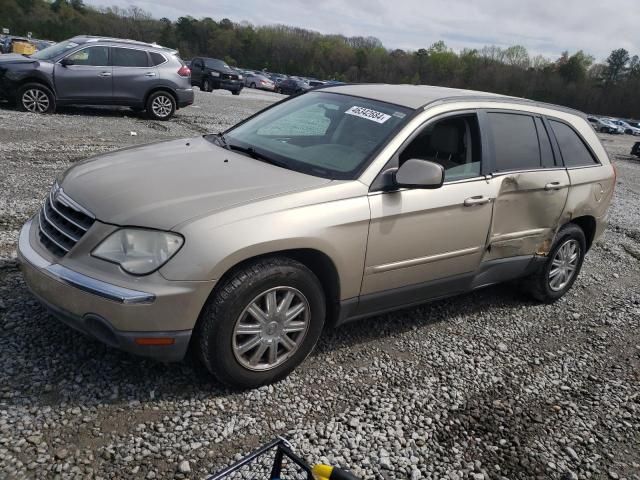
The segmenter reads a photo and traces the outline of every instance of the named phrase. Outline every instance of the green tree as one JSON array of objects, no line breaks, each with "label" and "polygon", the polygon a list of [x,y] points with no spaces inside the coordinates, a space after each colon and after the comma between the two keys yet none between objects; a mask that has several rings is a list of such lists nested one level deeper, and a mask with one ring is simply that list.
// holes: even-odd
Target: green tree
[{"label": "green tree", "polygon": [[606,73],[606,81],[609,83],[616,83],[623,77],[626,72],[627,63],[631,60],[628,51],[623,48],[612,51],[606,61],[607,66]]}]

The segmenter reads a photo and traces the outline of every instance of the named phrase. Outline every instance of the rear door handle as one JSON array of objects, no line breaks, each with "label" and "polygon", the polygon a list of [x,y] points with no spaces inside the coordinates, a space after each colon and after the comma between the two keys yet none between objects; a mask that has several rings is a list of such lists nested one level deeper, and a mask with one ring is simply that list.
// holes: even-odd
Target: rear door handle
[{"label": "rear door handle", "polygon": [[110,72],[104,71],[99,74],[99,76],[104,77],[109,77],[113,74]]},{"label": "rear door handle", "polygon": [[470,206],[481,205],[486,204],[490,202],[490,198],[482,196],[473,196],[475,197],[471,197],[464,200],[464,206],[468,207]]},{"label": "rear door handle", "polygon": [[548,191],[561,189],[563,186],[560,182],[556,181],[556,182],[547,183],[544,188],[544,189]]}]

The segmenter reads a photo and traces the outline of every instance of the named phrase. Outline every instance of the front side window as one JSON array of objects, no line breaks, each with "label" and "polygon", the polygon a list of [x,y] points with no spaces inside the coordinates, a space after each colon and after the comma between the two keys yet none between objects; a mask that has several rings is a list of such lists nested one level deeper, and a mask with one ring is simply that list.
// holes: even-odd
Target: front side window
[{"label": "front side window", "polygon": [[577,133],[572,128],[565,124],[551,119],[550,123],[558,143],[563,160],[566,167],[585,166],[593,165],[598,163]]},{"label": "front side window", "polygon": [[506,171],[535,169],[541,167],[541,157],[537,131],[533,117],[528,115],[505,113],[487,113],[494,150],[495,171]]},{"label": "front side window", "polygon": [[108,57],[108,47],[100,46],[94,46],[96,47],[91,47],[80,50],[66,57],[72,62],[73,65],[88,66],[109,66]]},{"label": "front side window", "polygon": [[64,41],[59,43],[58,43],[37,52],[30,56],[30,58],[34,58],[40,60],[51,60],[57,57],[67,51],[78,46],[79,44],[72,41]]},{"label": "front side window", "polygon": [[410,159],[420,159],[432,161],[441,164],[445,171],[445,181],[452,181],[481,176],[481,142],[477,117],[474,113],[469,115],[462,115],[444,119],[430,124],[421,131],[401,153],[399,157],[399,165]]},{"label": "front side window", "polygon": [[126,67],[149,67],[147,51],[125,48],[119,48],[115,47],[112,49],[113,55],[113,66]]},{"label": "front side window", "polygon": [[353,179],[365,168],[373,153],[387,141],[407,119],[412,110],[406,108],[382,102],[352,96],[322,92],[314,92],[291,99],[269,109],[227,132],[225,136],[228,147],[258,157],[267,157],[283,167],[326,178]]}]

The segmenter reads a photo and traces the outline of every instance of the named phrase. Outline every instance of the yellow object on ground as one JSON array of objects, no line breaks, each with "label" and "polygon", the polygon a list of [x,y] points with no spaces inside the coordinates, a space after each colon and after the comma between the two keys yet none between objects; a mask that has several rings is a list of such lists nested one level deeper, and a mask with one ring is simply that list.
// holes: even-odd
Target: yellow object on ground
[{"label": "yellow object on ground", "polygon": [[36,47],[32,43],[20,41],[15,41],[12,45],[12,49],[13,53],[21,54],[30,55],[36,52]]},{"label": "yellow object on ground", "polygon": [[313,466],[312,471],[315,480],[360,480],[349,472],[344,470],[327,465],[320,464]]},{"label": "yellow object on ground", "polygon": [[313,467],[312,472],[315,480],[329,480],[333,469],[333,467],[327,465],[319,464]]}]

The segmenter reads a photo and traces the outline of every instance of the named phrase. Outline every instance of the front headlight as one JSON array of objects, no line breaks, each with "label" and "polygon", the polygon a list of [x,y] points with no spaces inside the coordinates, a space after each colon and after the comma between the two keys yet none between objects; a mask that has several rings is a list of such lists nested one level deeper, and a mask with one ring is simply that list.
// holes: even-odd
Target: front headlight
[{"label": "front headlight", "polygon": [[241,80],[243,79],[243,76],[242,75],[238,75],[238,79]]},{"label": "front headlight", "polygon": [[135,275],[145,275],[153,272],[163,265],[180,249],[184,242],[183,237],[174,233],[134,228],[124,228],[114,232],[95,248],[91,255],[95,257],[117,264],[128,273]]},{"label": "front headlight", "polygon": [[218,72],[213,71],[210,73],[212,77],[219,77],[220,75],[220,73]]}]

